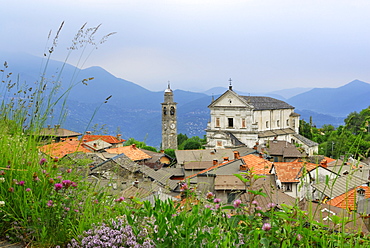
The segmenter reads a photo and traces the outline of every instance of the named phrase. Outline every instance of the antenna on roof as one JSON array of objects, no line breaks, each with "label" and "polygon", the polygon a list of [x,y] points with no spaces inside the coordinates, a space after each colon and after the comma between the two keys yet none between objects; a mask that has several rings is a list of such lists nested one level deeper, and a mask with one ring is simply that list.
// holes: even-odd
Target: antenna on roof
[{"label": "antenna on roof", "polygon": [[229,78],[229,90],[232,90],[232,80],[233,79]]}]

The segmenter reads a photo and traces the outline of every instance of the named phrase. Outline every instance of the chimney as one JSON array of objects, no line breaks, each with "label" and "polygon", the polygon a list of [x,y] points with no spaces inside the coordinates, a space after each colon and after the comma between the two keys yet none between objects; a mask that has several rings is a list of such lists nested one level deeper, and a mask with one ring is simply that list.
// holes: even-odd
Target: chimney
[{"label": "chimney", "polygon": [[357,190],[357,195],[356,195],[357,197],[356,202],[356,206],[359,202],[360,201],[365,199],[365,189],[361,188],[360,186]]},{"label": "chimney", "polygon": [[240,155],[238,151],[234,151],[234,160],[240,159]]},{"label": "chimney", "polygon": [[122,135],[121,134],[117,134],[117,139],[119,140],[123,139],[121,137]]},{"label": "chimney", "polygon": [[160,153],[164,153],[164,152],[163,148],[161,151],[160,149]]},{"label": "chimney", "polygon": [[137,179],[133,182],[133,186],[137,188],[138,188],[139,181]]},{"label": "chimney", "polygon": [[263,154],[261,153],[259,153],[259,157],[262,158],[263,158]]},{"label": "chimney", "polygon": [[241,164],[240,167],[240,171],[247,171],[247,165],[243,164]]},{"label": "chimney", "polygon": [[93,145],[96,149],[97,146],[97,143],[93,143]]},{"label": "chimney", "polygon": [[327,162],[326,158],[325,160],[324,158],[320,163],[321,166],[325,168],[327,168],[328,167]]},{"label": "chimney", "polygon": [[218,164],[218,160],[213,160],[213,164],[214,166]]},{"label": "chimney", "polygon": [[86,134],[89,134],[87,135],[91,134],[91,131],[86,131]]},{"label": "chimney", "polygon": [[225,162],[228,161],[229,161],[229,157],[225,157],[223,158]]},{"label": "chimney", "polygon": [[132,144],[132,148],[135,149],[136,149],[136,144]]}]

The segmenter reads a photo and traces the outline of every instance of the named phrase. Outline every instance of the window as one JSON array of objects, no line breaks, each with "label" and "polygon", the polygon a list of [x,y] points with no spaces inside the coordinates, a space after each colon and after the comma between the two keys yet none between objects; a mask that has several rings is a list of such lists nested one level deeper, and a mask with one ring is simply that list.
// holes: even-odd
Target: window
[{"label": "window", "polygon": [[280,122],[281,121],[277,120],[277,127],[280,127]]},{"label": "window", "polygon": [[242,118],[241,122],[241,126],[242,128],[246,128],[246,122],[245,118]]},{"label": "window", "polygon": [[167,108],[165,106],[163,109],[163,114],[166,115],[167,113]]},{"label": "window", "polygon": [[286,120],[286,125],[289,126],[289,119]]},{"label": "window", "polygon": [[292,192],[292,183],[285,183],[285,192]]},{"label": "window", "polygon": [[266,128],[269,128],[269,123],[270,122],[266,121]]},{"label": "window", "polygon": [[233,118],[228,118],[228,127],[233,127]]},{"label": "window", "polygon": [[215,128],[216,127],[220,127],[220,118],[216,118]]},{"label": "window", "polygon": [[218,147],[222,147],[222,141],[217,141],[217,145]]},{"label": "window", "polygon": [[293,122],[292,125],[294,129],[295,127],[295,120],[293,118]]},{"label": "window", "polygon": [[175,108],[172,106],[170,109],[170,115],[174,115],[175,113]]}]

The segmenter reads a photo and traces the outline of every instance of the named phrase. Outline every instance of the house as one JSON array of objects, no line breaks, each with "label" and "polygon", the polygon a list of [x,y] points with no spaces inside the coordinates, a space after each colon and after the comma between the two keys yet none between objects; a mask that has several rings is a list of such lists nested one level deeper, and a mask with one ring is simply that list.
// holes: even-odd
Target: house
[{"label": "house", "polygon": [[133,161],[138,162],[140,162],[151,159],[151,156],[136,147],[136,144],[131,144],[133,145],[127,146],[118,147],[106,149],[106,152],[113,154],[124,154]]},{"label": "house", "polygon": [[274,162],[270,172],[271,174],[275,175],[276,185],[281,189],[287,194],[293,197],[301,199],[305,198],[312,199],[316,199],[317,197],[313,188],[312,189],[313,185],[324,182],[328,179],[334,178],[338,176],[337,174],[329,170],[325,164],[317,164],[299,161],[300,160],[296,160],[292,162]]},{"label": "house", "polygon": [[42,152],[52,158],[61,158],[68,154],[79,152],[87,153],[91,151],[86,148],[85,148],[81,142],[77,140],[67,140],[65,141],[56,143],[52,143],[47,145],[42,146],[38,149]]},{"label": "house", "polygon": [[176,150],[175,152],[177,160],[177,167],[183,168],[185,172],[185,177],[195,174],[211,167],[223,161],[227,161],[234,158],[234,151],[231,149],[205,149],[203,150]]},{"label": "house", "polygon": [[83,143],[87,143],[93,141],[101,140],[106,142],[112,145],[112,148],[121,147],[123,146],[123,143],[127,140],[122,139],[120,134],[116,135],[118,136],[106,135],[94,135],[89,131],[88,131],[82,136],[81,140]]},{"label": "house", "polygon": [[261,152],[266,154],[270,161],[275,162],[289,162],[306,157],[307,157],[307,155],[305,151],[301,149],[300,149],[295,145],[287,141],[283,141],[275,139],[273,140],[258,146],[257,147],[258,152]]},{"label": "house", "polygon": [[112,144],[105,141],[99,138],[100,139],[88,141],[83,143],[82,145],[86,148],[90,150],[92,152],[105,152],[105,149],[111,148],[112,146]]},{"label": "house", "polygon": [[41,129],[38,135],[42,140],[49,141],[57,142],[64,141],[73,141],[78,140],[78,136],[82,135],[83,134],[68,130],[60,127],[60,125],[56,125],[52,128],[50,125],[46,128]]},{"label": "house", "polygon": [[370,187],[368,186],[358,186],[346,192],[327,201],[326,203],[333,206],[352,211],[357,209],[357,208],[359,201],[362,201],[370,198]]},{"label": "house", "polygon": [[256,142],[261,144],[275,139],[300,144],[305,151],[309,154],[317,152],[318,144],[313,145],[312,141],[308,143],[308,139],[304,139],[299,135],[299,114],[294,112],[294,107],[283,101],[269,97],[255,96],[242,96],[233,91],[231,84],[228,90],[210,104],[208,107],[210,109],[211,119],[207,126],[206,133],[208,143],[205,148],[231,148],[241,146],[245,146],[252,148]]},{"label": "house", "polygon": [[140,150],[150,156],[150,158],[143,161],[144,162],[139,162],[149,167],[157,170],[163,168],[161,167],[166,167],[170,165],[172,163],[173,159],[174,158],[172,158],[163,152],[158,153],[158,152],[151,151],[144,149],[140,148]]}]

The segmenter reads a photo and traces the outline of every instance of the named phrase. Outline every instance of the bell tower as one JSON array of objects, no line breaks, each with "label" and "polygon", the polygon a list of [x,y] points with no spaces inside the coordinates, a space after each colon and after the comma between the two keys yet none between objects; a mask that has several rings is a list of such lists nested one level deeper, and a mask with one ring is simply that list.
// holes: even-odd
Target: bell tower
[{"label": "bell tower", "polygon": [[173,101],[173,92],[170,87],[170,85],[168,82],[168,88],[165,90],[164,95],[164,101],[165,102],[161,103],[162,107],[162,147],[160,147],[164,150],[167,149],[177,149],[177,111],[176,107],[177,103]]}]

